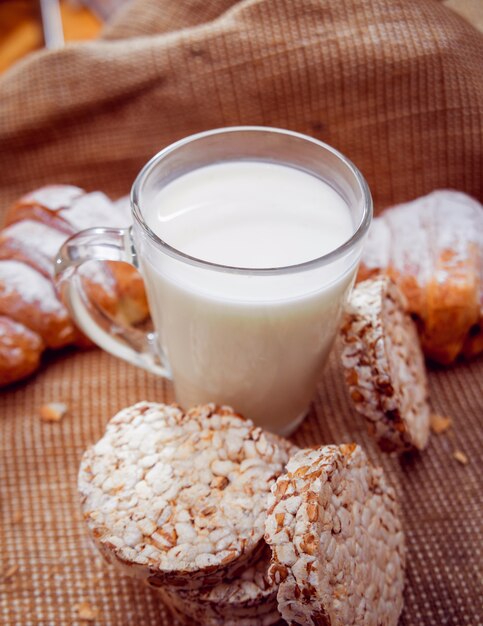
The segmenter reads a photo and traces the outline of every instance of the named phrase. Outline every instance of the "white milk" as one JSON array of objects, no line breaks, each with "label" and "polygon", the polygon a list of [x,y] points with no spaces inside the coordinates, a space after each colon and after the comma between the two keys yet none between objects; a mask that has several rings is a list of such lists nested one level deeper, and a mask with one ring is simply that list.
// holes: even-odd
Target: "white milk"
[{"label": "white milk", "polygon": [[[357,261],[353,256],[326,267],[274,276],[221,272],[187,264],[146,246],[140,254],[154,322],[172,371],[177,399],[185,407],[210,401],[228,404],[257,423],[277,432],[288,432],[307,409],[338,326],[340,310],[353,280]],[[277,164],[251,161],[237,161],[216,164],[193,171],[173,181],[155,195],[143,212],[147,225],[169,245],[191,256],[218,264],[247,268],[269,268],[293,265],[312,260],[338,247],[352,235],[354,228],[348,207],[339,194],[325,182],[300,170]]]}]

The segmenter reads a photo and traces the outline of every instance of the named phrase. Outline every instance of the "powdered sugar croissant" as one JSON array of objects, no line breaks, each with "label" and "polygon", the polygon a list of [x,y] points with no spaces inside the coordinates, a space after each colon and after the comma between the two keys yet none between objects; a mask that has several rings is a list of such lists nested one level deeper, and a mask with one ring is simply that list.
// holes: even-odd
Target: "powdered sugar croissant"
[{"label": "powdered sugar croissant", "polygon": [[439,190],[417,200],[388,209],[379,217],[375,219],[370,229],[357,280],[362,280],[381,272],[388,274],[397,284],[407,297],[409,310],[417,323],[423,350],[428,358],[444,364],[452,363],[459,355],[470,357],[483,351],[483,210],[480,203],[463,193],[447,190]]},{"label": "powdered sugar croissant", "polygon": [[[87,193],[78,187],[63,185],[53,185],[42,188],[23,197],[13,205],[7,213],[7,227],[0,231],[0,386],[22,379],[37,369],[43,350],[61,348],[71,344],[86,344],[86,340],[75,327],[66,309],[58,297],[52,282],[55,257],[60,247],[70,235],[94,226],[122,227],[129,226],[130,218],[127,202],[114,203],[101,192]],[[109,262],[103,264],[92,262],[81,269],[86,290],[98,305],[111,316],[125,323],[139,323],[149,315],[142,279],[133,268],[125,264]]]}]

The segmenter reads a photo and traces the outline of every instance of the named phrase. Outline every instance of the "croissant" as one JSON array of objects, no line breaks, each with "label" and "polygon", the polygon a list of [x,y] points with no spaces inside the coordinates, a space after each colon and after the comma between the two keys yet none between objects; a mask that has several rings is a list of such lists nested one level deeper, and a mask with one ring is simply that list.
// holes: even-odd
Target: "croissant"
[{"label": "croissant", "polygon": [[447,190],[438,190],[414,201],[388,209],[373,221],[363,254],[357,280],[363,280],[379,273],[388,274],[406,295],[409,310],[417,324],[423,350],[427,358],[443,364],[449,364],[459,356],[472,357],[483,351],[483,209],[479,202],[463,193]]},{"label": "croissant", "polygon": [[[47,349],[59,349],[72,344],[85,345],[89,343],[75,326],[67,310],[57,295],[52,280],[55,257],[60,247],[69,236],[87,228],[98,226],[123,227],[130,225],[129,205],[124,201],[113,202],[101,192],[87,193],[78,187],[63,185],[52,185],[37,190],[22,197],[7,211],[6,220],[7,226],[0,233],[0,387],[31,375],[40,366],[42,353]],[[138,273],[127,264],[112,262],[101,263],[93,262],[82,267],[82,283],[92,299],[107,313],[120,322],[134,324],[145,320],[149,314],[143,283]]]}]

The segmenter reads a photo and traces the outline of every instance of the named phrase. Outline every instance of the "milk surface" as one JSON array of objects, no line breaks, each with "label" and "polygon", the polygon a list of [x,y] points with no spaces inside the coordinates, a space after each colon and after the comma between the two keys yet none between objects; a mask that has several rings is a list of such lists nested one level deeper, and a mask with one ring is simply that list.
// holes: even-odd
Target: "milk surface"
[{"label": "milk surface", "polygon": [[243,161],[214,164],[191,172],[175,180],[161,190],[144,215],[148,225],[162,240],[175,248],[196,258],[224,265],[251,268],[281,267],[310,261],[338,247],[351,236],[353,229],[350,213],[344,201],[334,189],[321,180],[298,169],[273,163]]},{"label": "milk surface", "polygon": [[[161,347],[167,356],[173,376],[177,399],[185,408],[197,403],[214,402],[228,404],[257,423],[275,432],[288,433],[308,408],[338,326],[342,306],[354,279],[357,262],[354,256],[335,265],[276,276],[257,276],[196,267],[146,245],[140,256],[153,318]],[[296,169],[272,163],[241,161],[216,164],[193,171],[173,181],[155,195],[143,214],[150,228],[169,245],[191,256],[218,264],[248,268],[266,268],[290,266],[315,259],[338,247],[352,235],[354,228],[348,206],[334,189],[314,176]]]}]

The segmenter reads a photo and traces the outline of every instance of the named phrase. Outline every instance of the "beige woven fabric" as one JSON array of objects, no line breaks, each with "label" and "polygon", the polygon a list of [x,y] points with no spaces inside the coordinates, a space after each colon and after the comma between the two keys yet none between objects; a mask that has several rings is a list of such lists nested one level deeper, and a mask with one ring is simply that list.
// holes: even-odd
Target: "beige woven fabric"
[{"label": "beige woven fabric", "polygon": [[[483,44],[481,35],[435,0],[203,0],[135,0],[106,32],[104,40],[39,54],[15,67],[0,80],[0,211],[19,194],[46,182],[73,183],[119,195],[126,192],[144,160],[170,141],[201,129],[241,123],[276,125],[306,132],[334,144],[356,162],[368,179],[378,208],[415,197],[438,187],[454,187],[482,197]],[[75,606],[85,601],[98,610],[97,623],[112,626],[171,624],[152,592],[104,567],[91,548],[80,519],[75,486],[78,463],[83,450],[101,435],[106,421],[117,410],[138,400],[173,400],[170,384],[98,351],[57,354],[35,378],[0,394],[0,623],[5,626],[82,624]],[[481,433],[483,360],[431,372],[430,381],[435,411],[453,417],[454,427],[444,435],[433,436],[427,452],[382,461],[400,491],[409,550],[406,605],[400,624],[434,626],[444,624],[476,626],[482,623],[478,549],[481,544]],[[354,440],[368,447],[373,458],[382,458],[365,435],[365,427],[351,409],[335,350],[308,418],[293,438],[300,445]],[[70,414],[57,424],[42,423],[37,415],[40,405],[52,401],[67,402]],[[460,465],[451,454],[461,449],[470,461]]]}]

